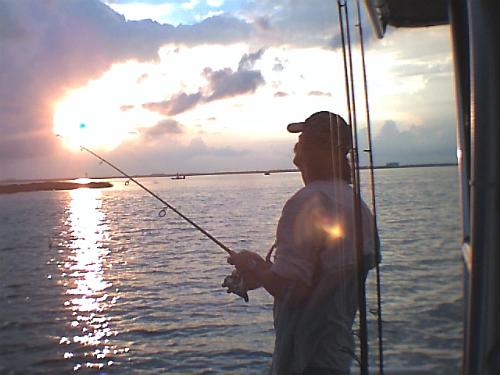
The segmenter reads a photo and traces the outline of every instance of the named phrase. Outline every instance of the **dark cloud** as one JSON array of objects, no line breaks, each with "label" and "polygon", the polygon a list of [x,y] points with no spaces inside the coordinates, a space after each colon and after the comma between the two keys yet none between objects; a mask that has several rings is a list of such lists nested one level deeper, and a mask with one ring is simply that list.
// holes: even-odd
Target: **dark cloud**
[{"label": "dark cloud", "polygon": [[276,62],[278,63],[275,63],[273,67],[273,71],[275,71],[280,72],[284,70],[284,65],[280,62]]},{"label": "dark cloud", "polygon": [[310,96],[332,96],[332,94],[328,92],[317,91],[315,90],[313,91],[311,91],[307,94]]},{"label": "dark cloud", "polygon": [[189,94],[185,93],[178,93],[174,95],[168,100],[160,102],[144,103],[143,107],[149,110],[155,111],[168,116],[172,116],[189,110],[204,102],[209,102],[226,98],[255,92],[258,87],[265,83],[261,72],[257,70],[252,70],[256,61],[261,58],[264,52],[262,49],[254,53],[244,54],[240,60],[238,70],[234,71],[230,68],[226,68],[214,71],[208,67],[203,70],[203,74],[208,82],[208,86],[200,89],[198,92]]},{"label": "dark cloud", "polygon": [[275,93],[274,96],[275,97],[285,97],[289,95],[288,93],[281,91],[279,91]]},{"label": "dark cloud", "polygon": [[224,98],[255,92],[257,88],[265,83],[264,79],[260,71],[252,70],[238,70],[236,72],[229,68],[214,71],[207,67],[204,71],[205,76],[209,82],[209,89],[212,93],[207,97],[207,101],[212,101]]},{"label": "dark cloud", "polygon": [[269,31],[271,28],[271,23],[268,17],[262,16],[263,17],[259,17],[255,18],[254,22],[255,24],[258,28],[259,29],[263,31]]},{"label": "dark cloud", "polygon": [[143,105],[144,108],[161,113],[165,115],[170,116],[178,114],[188,110],[194,107],[201,101],[204,99],[201,91],[193,94],[180,93],[176,94],[166,101],[154,103],[147,103]]},{"label": "dark cloud", "polygon": [[184,129],[183,125],[172,119],[166,119],[159,121],[155,126],[143,129],[140,133],[148,140],[155,140],[165,135],[180,134],[184,133]]},{"label": "dark cloud", "polygon": [[209,89],[211,93],[207,98],[207,101],[211,101],[234,96],[255,92],[257,88],[265,83],[264,79],[260,71],[252,69],[256,61],[262,57],[265,50],[261,49],[254,53],[244,54],[240,60],[237,71],[227,68],[215,71],[207,67],[203,72],[209,83]]},{"label": "dark cloud", "polygon": [[241,59],[238,66],[238,71],[249,70],[251,70],[254,66],[256,61],[260,59],[261,59],[265,49],[261,49],[253,53],[245,54],[244,54]]}]

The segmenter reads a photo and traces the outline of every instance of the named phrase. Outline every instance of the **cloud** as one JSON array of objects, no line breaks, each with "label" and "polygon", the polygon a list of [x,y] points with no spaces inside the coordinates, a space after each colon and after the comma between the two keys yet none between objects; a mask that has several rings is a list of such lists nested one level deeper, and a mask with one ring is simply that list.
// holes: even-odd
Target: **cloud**
[{"label": "cloud", "polygon": [[[420,164],[441,162],[446,163],[456,162],[456,139],[453,119],[445,119],[418,126],[411,126],[406,129],[402,129],[393,120],[387,120],[373,139],[374,160],[376,165],[383,165],[389,162],[398,162],[402,164]],[[367,149],[367,131],[364,127],[358,134],[358,138],[360,142],[359,149]],[[366,165],[367,161],[365,154],[360,152],[360,165]]]},{"label": "cloud", "polygon": [[332,94],[328,92],[324,92],[316,90],[313,90],[308,93],[309,96],[332,96]]},{"label": "cloud", "polygon": [[220,70],[214,71],[207,67],[204,71],[205,76],[209,82],[209,89],[212,93],[207,97],[207,101],[211,101],[243,94],[255,92],[257,88],[265,83],[264,79],[260,71],[252,70],[239,70],[235,72],[229,68],[225,68]]},{"label": "cloud", "polygon": [[146,128],[141,131],[141,134],[148,140],[155,140],[165,135],[170,134],[180,134],[184,133],[184,129],[183,125],[172,119],[164,119],[152,127]]},{"label": "cloud", "polygon": [[289,95],[288,93],[281,91],[276,92],[274,93],[274,97],[285,97]]},{"label": "cloud", "polygon": [[256,62],[257,61],[262,58],[263,52],[264,54],[264,49],[261,49],[253,53],[245,54],[244,54],[240,60],[239,64],[238,65],[238,71],[249,70],[251,70],[254,66]]},{"label": "cloud", "polygon": [[177,43],[189,46],[211,43],[224,44],[231,44],[249,40],[252,33],[253,27],[251,24],[227,14],[223,14],[208,18],[199,23],[192,25],[179,25],[176,29],[175,34]]},{"label": "cloud", "polygon": [[276,72],[280,72],[284,70],[284,66],[282,62],[278,59],[275,59],[276,63],[273,65],[273,69],[272,70]]},{"label": "cloud", "polygon": [[209,82],[209,89],[211,93],[207,98],[207,102],[228,97],[255,92],[257,88],[265,83],[262,73],[257,70],[252,70],[256,61],[260,59],[264,52],[262,48],[256,52],[243,55],[239,62],[237,71],[227,68],[215,71],[210,68],[204,69],[204,75]]},{"label": "cloud", "polygon": [[130,110],[134,108],[134,105],[122,105],[120,108],[121,111],[125,112]]},{"label": "cloud", "polygon": [[155,103],[149,103],[143,104],[143,107],[150,110],[155,111],[168,116],[172,116],[186,111],[194,107],[204,99],[201,91],[193,94],[179,93],[172,96],[169,100]]},{"label": "cloud", "polygon": [[[278,46],[287,52],[297,46],[328,48],[331,39],[337,37],[334,47],[338,45],[338,33],[335,4],[321,0],[277,2],[269,0],[254,2],[244,2],[245,9],[238,9],[233,15],[226,13],[206,19],[197,24],[173,26],[148,20],[128,21],[99,0],[0,0],[0,128],[2,132],[0,139],[0,171],[14,158],[31,158],[25,164],[34,170],[33,158],[54,155],[60,144],[52,134],[53,111],[58,101],[72,89],[83,86],[98,78],[114,64],[130,60],[142,62],[154,62],[158,60],[158,49],[166,44],[190,46],[212,44],[225,45],[244,42],[256,48]],[[261,49],[242,56],[237,68],[207,68],[203,74],[208,86],[176,93],[165,101],[148,104],[157,111],[166,115],[179,114],[203,103],[254,92],[265,83],[263,73],[254,67],[265,51]],[[435,77],[446,72],[446,66],[424,64],[445,54],[440,47],[449,42],[449,35],[441,28],[435,43],[427,38],[413,38],[413,31],[402,34],[389,34],[384,47],[394,51],[392,44],[412,45],[396,57],[404,58],[408,64],[400,65],[400,73],[428,74],[434,72]],[[420,140],[414,144],[415,151],[426,140],[428,149],[433,140],[427,140],[415,129],[408,131],[397,125],[398,133],[386,131],[385,139],[400,139],[410,146],[412,136]],[[429,108],[429,97],[424,95],[420,98],[410,97],[431,112],[442,110],[442,100],[436,103],[440,108]],[[274,61],[274,72],[283,71],[287,58],[283,52],[283,59]],[[422,57],[426,58],[410,73],[412,59]],[[436,82],[430,91],[441,96],[441,82]],[[123,106],[122,111],[131,110],[132,106]],[[150,80],[144,74],[138,81]],[[283,96],[286,91],[278,91],[276,96]],[[160,126],[154,131],[169,130]],[[387,150],[394,145],[382,144]],[[225,9],[226,3],[219,8]]]},{"label": "cloud", "polygon": [[183,92],[174,94],[170,99],[160,102],[144,103],[143,107],[149,110],[155,111],[167,116],[172,116],[189,110],[204,102],[210,102],[222,99],[255,92],[257,88],[265,83],[264,79],[260,71],[252,69],[255,64],[262,56],[264,50],[258,50],[257,52],[244,54],[241,58],[236,72],[230,68],[225,68],[215,71],[208,67],[205,68],[202,73],[208,82],[207,87],[200,88],[198,92],[189,94]]},{"label": "cloud", "polygon": [[254,20],[255,25],[256,25],[258,30],[263,31],[271,31],[271,23],[269,19],[270,18],[263,16],[265,17],[256,17]]},{"label": "cloud", "polygon": [[[0,71],[2,82],[0,86],[1,122],[2,135],[0,145],[4,155],[10,150],[18,157],[33,157],[38,149],[43,154],[54,152],[54,143],[47,138],[54,137],[51,133],[54,102],[64,96],[69,88],[85,85],[89,80],[97,78],[115,63],[131,59],[139,61],[154,61],[158,59],[158,51],[161,46],[168,43],[190,44],[217,43],[230,43],[243,40],[249,36],[251,27],[245,22],[229,16],[214,17],[192,26],[182,26],[161,25],[150,20],[129,21],[98,0],[63,0],[41,1],[37,0],[13,1],[0,0]],[[172,113],[183,111],[189,104],[189,100],[195,98],[187,96],[173,97],[168,109]],[[215,86],[218,93],[222,91],[221,86]],[[23,143],[31,145],[28,149]]]},{"label": "cloud", "polygon": [[0,160],[2,161],[9,162],[14,159],[21,158],[34,158],[47,155],[57,144],[59,142],[52,132],[29,131],[18,134],[2,136],[0,142]]},{"label": "cloud", "polygon": [[21,25],[15,22],[15,17],[12,11],[5,2],[0,2],[0,39],[14,39],[22,37],[25,33]]},{"label": "cloud", "polygon": [[188,146],[184,150],[185,156],[189,158],[195,158],[201,156],[205,156],[210,155],[220,157],[233,157],[246,154],[249,150],[241,149],[237,149],[230,147],[210,147],[204,142],[202,138],[198,137],[192,139]]},{"label": "cloud", "polygon": [[174,28],[167,26],[160,26],[151,22],[136,22],[126,23],[124,19],[99,1],[87,0],[55,1],[0,1],[1,26],[0,39],[0,71],[2,75],[2,85],[0,85],[1,120],[2,136],[0,140],[0,150],[16,150],[11,155],[30,158],[35,156],[49,154],[53,152],[55,143],[51,141],[52,113],[54,102],[65,94],[67,89],[85,84],[89,79],[97,77],[111,66],[112,62],[135,58],[145,60],[155,60],[160,44],[172,39],[168,36]]},{"label": "cloud", "polygon": [[[259,1],[258,5],[250,1],[243,12],[244,16],[255,24],[257,36],[267,41],[271,45],[286,45],[300,47],[341,48],[341,42],[336,2],[330,2],[322,0],[296,1],[289,1],[277,3],[273,0]],[[362,18],[364,29],[364,35],[367,41],[374,39],[368,20],[363,11]],[[347,2],[350,9],[351,24],[356,23],[355,16],[356,12],[353,2]],[[357,43],[357,38],[353,38],[353,43]]]}]

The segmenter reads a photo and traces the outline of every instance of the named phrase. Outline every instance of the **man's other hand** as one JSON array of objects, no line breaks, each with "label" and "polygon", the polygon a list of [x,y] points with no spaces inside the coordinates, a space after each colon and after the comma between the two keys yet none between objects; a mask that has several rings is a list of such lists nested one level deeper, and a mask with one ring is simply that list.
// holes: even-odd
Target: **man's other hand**
[{"label": "man's other hand", "polygon": [[258,267],[263,265],[267,262],[258,254],[250,251],[241,251],[243,252],[236,253],[227,258],[228,263],[234,265],[238,270],[243,271],[254,271]]}]

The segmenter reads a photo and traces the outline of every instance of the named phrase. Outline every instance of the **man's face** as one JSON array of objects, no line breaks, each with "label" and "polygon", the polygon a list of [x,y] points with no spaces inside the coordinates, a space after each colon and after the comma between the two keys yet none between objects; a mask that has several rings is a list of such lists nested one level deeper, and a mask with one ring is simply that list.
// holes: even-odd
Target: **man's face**
[{"label": "man's face", "polygon": [[298,142],[295,144],[294,149],[294,155],[293,162],[300,170],[301,168],[301,167],[303,159],[303,144],[301,141],[302,134],[301,134],[298,139]]}]

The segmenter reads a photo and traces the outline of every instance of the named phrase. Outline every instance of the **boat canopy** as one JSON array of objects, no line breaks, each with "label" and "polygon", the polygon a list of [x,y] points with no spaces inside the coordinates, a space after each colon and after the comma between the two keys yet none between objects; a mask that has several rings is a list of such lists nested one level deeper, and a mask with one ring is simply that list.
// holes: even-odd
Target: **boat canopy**
[{"label": "boat canopy", "polygon": [[449,24],[448,11],[448,0],[365,0],[365,4],[371,21],[378,37],[382,38],[388,25],[395,27],[422,27]]}]

